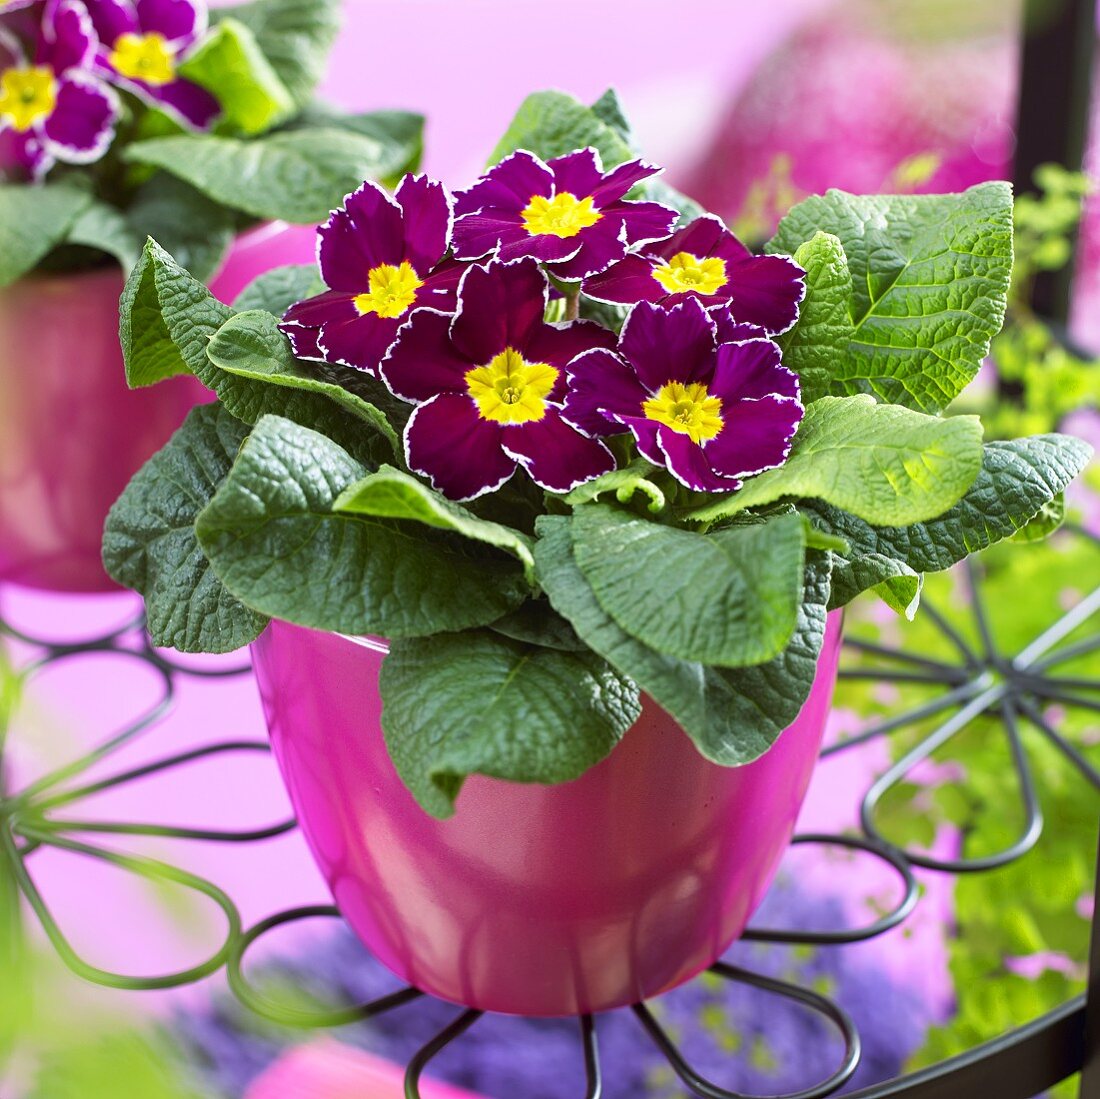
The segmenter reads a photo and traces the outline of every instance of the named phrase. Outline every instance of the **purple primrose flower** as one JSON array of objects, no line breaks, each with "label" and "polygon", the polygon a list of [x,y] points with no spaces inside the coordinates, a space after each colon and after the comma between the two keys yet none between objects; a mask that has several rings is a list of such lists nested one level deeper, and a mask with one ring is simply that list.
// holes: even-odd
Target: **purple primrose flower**
[{"label": "purple primrose flower", "polygon": [[98,69],[108,80],[137,95],[152,106],[163,109],[188,126],[197,129],[206,129],[221,111],[217,99],[204,88],[178,75],[178,68],[207,30],[208,16],[204,0],[85,0],[100,41],[96,61]]},{"label": "purple primrose flower", "polygon": [[[593,436],[631,431],[643,456],[656,465],[664,465],[687,488],[706,492],[731,491],[740,487],[741,479],[783,463],[803,413],[797,376],[780,364],[780,348],[769,339],[753,336],[750,326],[717,323],[695,296],[668,308],[644,302],[634,306],[624,326],[616,350],[597,349],[579,356],[569,365],[565,418]],[[719,334],[740,337],[736,342],[719,342]]]},{"label": "purple primrose flower", "polygon": [[676,212],[655,202],[624,200],[632,187],[661,169],[637,159],[604,174],[598,152],[589,147],[545,162],[530,152],[520,149],[495,166],[471,188],[456,195],[455,255],[463,259],[477,259],[492,253],[505,262],[530,256],[545,264],[554,277],[568,281],[578,280],[602,271],[624,256],[629,247],[665,238],[677,218]]},{"label": "purple primrose flower", "polygon": [[380,185],[369,181],[346,198],[344,208],[335,212],[318,231],[319,268],[328,291],[294,305],[284,314],[282,325],[298,357],[339,363],[374,373],[412,312],[426,306],[449,313],[455,308],[457,286],[465,266],[447,258],[453,220],[451,199],[442,184],[425,176],[405,176],[392,199]]},{"label": "purple primrose flower", "polygon": [[114,92],[90,72],[98,42],[87,10],[79,0],[50,0],[44,12],[32,58],[25,57],[17,41],[0,32],[0,133],[7,131],[5,144],[14,162],[34,178],[40,178],[58,161],[76,164],[88,164],[100,158],[112,141],[120,107]]},{"label": "purple primrose flower", "polygon": [[685,226],[667,239],[631,254],[585,282],[584,293],[599,301],[628,305],[643,301],[672,305],[692,295],[700,298],[706,306],[727,305],[736,321],[757,324],[772,334],[784,332],[794,324],[805,292],[803,271],[791,258],[779,255],[754,255],[713,215],[705,215]]},{"label": "purple primrose flower", "polygon": [[428,477],[436,489],[455,500],[470,499],[502,486],[521,464],[535,482],[551,492],[565,492],[614,468],[613,456],[603,443],[582,433],[561,418],[567,365],[580,354],[614,346],[614,334],[588,320],[559,325],[544,322],[548,284],[534,260],[524,259],[507,264],[497,261],[467,269],[458,288],[458,309],[453,317],[433,310],[418,310],[409,321],[379,370],[394,394],[417,405],[404,431],[408,467]]}]

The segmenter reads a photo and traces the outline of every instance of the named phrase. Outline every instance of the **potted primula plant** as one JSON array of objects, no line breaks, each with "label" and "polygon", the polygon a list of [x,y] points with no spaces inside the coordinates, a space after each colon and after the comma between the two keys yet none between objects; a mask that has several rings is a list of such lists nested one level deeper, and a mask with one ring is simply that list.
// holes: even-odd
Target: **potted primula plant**
[{"label": "potted primula plant", "polygon": [[311,101],[336,29],[337,0],[260,0],[207,13],[205,0],[8,0],[0,5],[0,416],[4,438],[0,480],[0,579],[63,591],[114,588],[101,566],[99,544],[104,516],[133,473],[173,432],[203,392],[191,379],[177,378],[155,391],[131,393],[125,388],[118,350],[117,304],[124,280],[149,235],[158,239],[227,302],[262,270],[312,256],[313,231],[287,225],[314,226],[361,179],[398,177],[418,161],[423,119],[400,111],[347,117]]},{"label": "potted primula plant", "polygon": [[319,265],[263,276],[233,310],[222,305],[156,242],[148,244],[123,294],[122,329],[128,374],[142,382],[188,370],[216,392],[134,479],[107,519],[103,557],[114,578],[144,593],[153,640],[186,651],[219,652],[250,644],[276,754],[306,837],[344,915],[377,955],[413,985],[476,1008],[559,1015],[619,1006],[674,986],[712,962],[744,928],[787,842],[818,752],[836,669],[841,607],[872,588],[904,616],[917,612],[922,578],[1028,526],[1084,465],[1087,445],[1053,434],[983,446],[979,419],[944,412],[975,374],[1002,320],[1012,260],[1010,188],[996,182],[946,196],[814,196],[790,210],[762,255],[754,255],[718,220],[656,181],[657,168],[635,158],[614,96],[588,108],[557,92],[526,101],[480,180],[452,197],[438,181],[407,175],[392,195],[372,182],[357,188],[319,231]]}]

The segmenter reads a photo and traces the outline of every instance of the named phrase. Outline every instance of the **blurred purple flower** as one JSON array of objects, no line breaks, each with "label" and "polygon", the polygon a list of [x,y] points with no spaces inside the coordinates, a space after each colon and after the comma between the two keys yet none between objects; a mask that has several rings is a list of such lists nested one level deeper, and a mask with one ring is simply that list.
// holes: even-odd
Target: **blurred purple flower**
[{"label": "blurred purple flower", "polygon": [[528,151],[518,150],[499,163],[472,187],[456,195],[455,255],[465,259],[479,259],[491,253],[506,262],[525,257],[538,259],[557,278],[571,282],[602,271],[624,256],[627,248],[667,237],[677,217],[676,212],[655,202],[629,201],[624,197],[633,186],[661,170],[638,159],[604,173],[598,152],[590,147],[545,162]]},{"label": "blurred purple flower", "polygon": [[24,55],[18,41],[0,31],[0,133],[7,132],[5,156],[38,180],[58,161],[76,164],[93,163],[103,155],[113,139],[119,107],[115,94],[90,72],[98,43],[88,12],[80,0],[52,0],[46,6],[31,59]]},{"label": "blurred purple flower", "polygon": [[86,0],[100,43],[96,65],[106,79],[135,94],[151,105],[165,110],[187,126],[197,129],[207,129],[221,111],[217,99],[204,88],[178,75],[178,68],[206,32],[208,16],[204,0]]}]

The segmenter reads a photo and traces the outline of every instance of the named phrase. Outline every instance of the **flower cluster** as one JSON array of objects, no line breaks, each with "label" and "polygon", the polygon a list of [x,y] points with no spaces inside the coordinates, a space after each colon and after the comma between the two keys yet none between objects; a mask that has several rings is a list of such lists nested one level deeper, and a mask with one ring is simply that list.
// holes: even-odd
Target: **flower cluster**
[{"label": "flower cluster", "polygon": [[8,161],[38,180],[56,163],[89,164],[101,158],[113,141],[122,107],[115,88],[130,92],[192,129],[206,129],[220,111],[212,94],[178,75],[178,68],[206,31],[207,15],[201,0],[47,0],[38,19],[36,9],[18,0],[0,6],[5,18],[0,23],[0,138]]},{"label": "flower cluster", "polygon": [[[628,193],[660,169],[636,159],[605,173],[597,152],[590,147],[547,161],[518,150],[452,200],[440,183],[423,177],[406,177],[392,199],[380,186],[366,182],[319,230],[319,264],[326,292],[290,307],[281,323],[298,357],[352,366],[380,378],[396,396],[416,406],[404,432],[407,465],[452,500],[470,499],[501,487],[520,466],[544,489],[561,494],[616,468],[606,437],[630,433],[640,454],[694,491],[719,492],[737,489],[741,479],[783,463],[802,415],[798,378],[781,364],[779,346],[770,338],[794,325],[804,290],[802,270],[785,255],[753,256],[716,217],[707,215],[676,230],[677,212],[656,202],[630,199]],[[575,315],[581,297],[630,307],[620,334]],[[547,321],[551,293],[566,300],[569,320]]]}]

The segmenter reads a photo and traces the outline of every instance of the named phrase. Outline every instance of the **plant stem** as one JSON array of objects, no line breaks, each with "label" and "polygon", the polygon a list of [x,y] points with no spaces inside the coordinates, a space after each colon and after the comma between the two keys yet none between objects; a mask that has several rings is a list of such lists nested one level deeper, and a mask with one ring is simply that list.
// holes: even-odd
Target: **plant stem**
[{"label": "plant stem", "polygon": [[565,319],[568,321],[576,321],[579,317],[579,311],[580,303],[579,301],[580,293],[579,289],[565,295],[566,305]]}]

